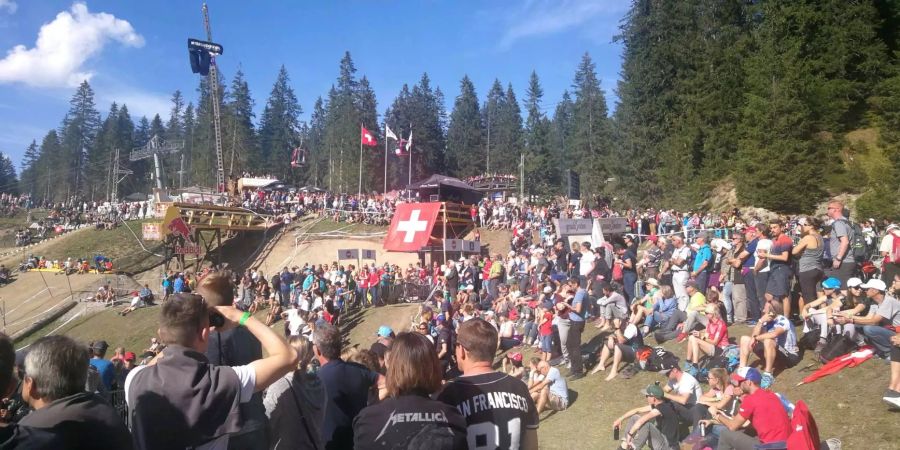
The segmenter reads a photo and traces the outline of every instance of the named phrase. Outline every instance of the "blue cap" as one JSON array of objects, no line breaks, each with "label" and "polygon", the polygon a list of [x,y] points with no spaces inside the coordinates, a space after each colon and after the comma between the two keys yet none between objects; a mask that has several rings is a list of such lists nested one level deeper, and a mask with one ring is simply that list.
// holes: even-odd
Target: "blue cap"
[{"label": "blue cap", "polygon": [[830,277],[822,281],[822,287],[828,289],[837,289],[841,287],[841,281],[838,279],[834,277]]},{"label": "blue cap", "polygon": [[739,383],[743,381],[750,381],[756,383],[758,386],[761,382],[762,376],[758,369],[750,367],[740,367],[733,373],[731,377],[733,381]]},{"label": "blue cap", "polygon": [[380,337],[390,337],[393,335],[393,331],[389,326],[383,325],[379,327],[377,334]]}]

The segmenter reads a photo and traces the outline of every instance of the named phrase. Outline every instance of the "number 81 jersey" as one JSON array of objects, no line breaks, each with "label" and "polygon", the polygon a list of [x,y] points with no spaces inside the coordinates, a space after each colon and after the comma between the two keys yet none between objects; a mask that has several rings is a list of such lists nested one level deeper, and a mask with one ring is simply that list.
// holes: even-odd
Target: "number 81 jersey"
[{"label": "number 81 jersey", "polygon": [[539,423],[539,417],[534,403],[524,382],[503,373],[493,372],[470,376],[462,376],[446,384],[444,390],[438,395],[438,400],[455,407],[466,420],[468,449],[473,450],[519,449],[526,430],[537,430]]}]

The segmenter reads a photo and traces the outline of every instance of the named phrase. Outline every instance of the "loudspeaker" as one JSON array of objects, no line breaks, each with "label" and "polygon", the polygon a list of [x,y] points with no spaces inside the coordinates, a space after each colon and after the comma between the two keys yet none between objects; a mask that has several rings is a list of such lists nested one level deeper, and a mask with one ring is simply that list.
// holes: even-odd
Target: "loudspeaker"
[{"label": "loudspeaker", "polygon": [[570,169],[568,169],[566,173],[567,183],[567,195],[570,200],[580,200],[580,177],[578,173]]}]

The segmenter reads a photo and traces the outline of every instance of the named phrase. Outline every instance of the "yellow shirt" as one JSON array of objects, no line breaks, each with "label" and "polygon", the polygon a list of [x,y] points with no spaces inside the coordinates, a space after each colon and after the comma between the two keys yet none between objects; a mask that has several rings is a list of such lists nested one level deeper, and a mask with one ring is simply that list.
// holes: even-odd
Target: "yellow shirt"
[{"label": "yellow shirt", "polygon": [[706,302],[706,298],[701,292],[697,291],[691,296],[689,301],[688,310],[701,311],[705,308]]}]

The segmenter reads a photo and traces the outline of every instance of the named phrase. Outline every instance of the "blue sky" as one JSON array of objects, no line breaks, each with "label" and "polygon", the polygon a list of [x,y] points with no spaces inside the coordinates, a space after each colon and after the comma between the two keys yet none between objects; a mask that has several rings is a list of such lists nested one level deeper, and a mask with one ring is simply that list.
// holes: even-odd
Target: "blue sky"
[{"label": "blue sky", "polygon": [[[338,64],[344,51],[350,51],[360,76],[367,75],[375,90],[380,114],[388,107],[404,83],[415,84],[424,71],[445,92],[449,112],[463,74],[469,74],[481,99],[495,78],[512,83],[518,98],[523,101],[530,71],[536,70],[545,89],[544,103],[548,114],[570,84],[583,52],[591,53],[612,110],[615,84],[620,68],[621,47],[611,41],[629,4],[626,0],[486,1],[267,1],[209,0],[213,40],[223,45],[226,53],[217,61],[228,82],[239,66],[245,71],[259,115],[281,64],[286,65],[306,120],[316,97],[325,95],[337,76]],[[17,166],[25,147],[59,124],[78,81],[89,76],[104,117],[111,102],[126,103],[136,121],[142,115],[168,117],[170,94],[178,88],[192,101],[196,96],[197,76],[190,72],[186,48],[187,37],[205,38],[199,0],[93,0],[85,2],[46,0],[0,0],[0,151],[11,156]]]}]

